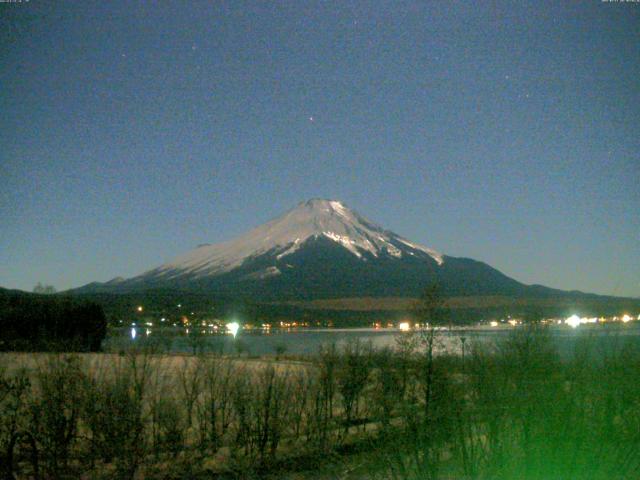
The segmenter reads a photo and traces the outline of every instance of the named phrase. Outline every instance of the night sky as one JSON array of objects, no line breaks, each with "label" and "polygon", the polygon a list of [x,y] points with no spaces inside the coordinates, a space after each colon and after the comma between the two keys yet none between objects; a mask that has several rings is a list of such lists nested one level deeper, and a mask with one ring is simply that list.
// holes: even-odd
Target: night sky
[{"label": "night sky", "polygon": [[336,199],[396,233],[445,253],[482,260],[522,282],[608,294],[640,297],[640,3],[568,2],[330,2],[48,2],[33,0],[27,3],[0,3],[0,286],[30,290],[38,281],[63,289],[138,274],[198,245],[230,239],[313,197]]}]

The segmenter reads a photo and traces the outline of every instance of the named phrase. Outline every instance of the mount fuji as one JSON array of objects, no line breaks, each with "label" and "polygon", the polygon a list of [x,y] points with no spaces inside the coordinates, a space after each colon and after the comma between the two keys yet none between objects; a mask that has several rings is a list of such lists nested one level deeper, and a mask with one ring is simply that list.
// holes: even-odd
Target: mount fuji
[{"label": "mount fuji", "polygon": [[158,267],[130,279],[117,279],[104,283],[93,283],[76,290],[83,292],[109,292],[118,293],[156,289],[176,289],[239,297],[250,297],[260,301],[301,300],[356,297],[415,297],[429,284],[437,282],[445,294],[451,296],[492,295],[552,295],[562,291],[539,286],[524,285],[484,263],[470,259],[447,256],[433,249],[408,240],[374,223],[336,200],[314,199],[301,203],[281,216],[233,240],[217,244],[204,244]]}]

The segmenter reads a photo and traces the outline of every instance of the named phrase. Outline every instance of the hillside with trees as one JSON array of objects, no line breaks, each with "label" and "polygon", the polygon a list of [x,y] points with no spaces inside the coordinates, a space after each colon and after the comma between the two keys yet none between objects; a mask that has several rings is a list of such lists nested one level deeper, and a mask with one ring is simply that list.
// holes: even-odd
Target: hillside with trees
[{"label": "hillside with trees", "polygon": [[98,351],[106,333],[106,318],[102,307],[95,303],[53,295],[33,294],[23,292],[0,289],[0,351]]}]

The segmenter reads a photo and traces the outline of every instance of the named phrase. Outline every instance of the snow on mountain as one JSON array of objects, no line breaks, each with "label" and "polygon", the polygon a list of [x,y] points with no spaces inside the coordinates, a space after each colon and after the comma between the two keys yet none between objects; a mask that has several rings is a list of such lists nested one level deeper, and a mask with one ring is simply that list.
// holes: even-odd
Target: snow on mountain
[{"label": "snow on mountain", "polygon": [[[397,258],[422,252],[427,254],[441,266],[444,261],[442,255],[434,250],[411,242],[373,223],[347,207],[342,202],[331,200],[313,199],[300,204],[283,215],[233,240],[213,245],[205,244],[147,273],[170,278],[186,274],[197,277],[215,275],[228,272],[241,265],[248,259],[269,253],[274,255],[279,260],[295,252],[308,240],[312,238],[325,237],[341,245],[359,259],[366,260],[365,252],[377,257],[385,253]],[[278,275],[280,271],[276,267],[260,272],[260,276]]]},{"label": "snow on mountain", "polygon": [[252,301],[275,301],[373,297],[418,297],[427,285],[437,283],[445,294],[450,296],[497,295],[509,296],[536,295],[554,295],[558,292],[542,287],[528,287],[486,264],[472,259],[444,256],[431,249],[410,241],[368,220],[338,201],[314,199],[301,203],[283,215],[235,239],[219,244],[203,244],[166,264],[124,281],[119,279],[103,284],[92,283],[76,290],[80,292],[128,292],[150,290],[196,292],[231,298],[246,298]]}]

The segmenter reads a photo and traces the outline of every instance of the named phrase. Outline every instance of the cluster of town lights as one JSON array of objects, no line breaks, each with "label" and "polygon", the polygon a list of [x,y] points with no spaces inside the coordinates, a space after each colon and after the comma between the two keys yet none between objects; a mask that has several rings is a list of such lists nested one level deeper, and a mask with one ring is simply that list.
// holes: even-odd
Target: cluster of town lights
[{"label": "cluster of town lights", "polygon": [[[585,317],[580,317],[574,314],[567,318],[564,322],[567,326],[568,325],[573,328],[577,328],[580,324],[591,324],[606,320],[602,318],[592,317],[589,318]],[[615,321],[622,321],[624,324],[629,322],[634,319],[630,315],[626,314],[619,318],[617,317],[612,318]],[[640,320],[640,314],[637,319]]]},{"label": "cluster of town lights", "polygon": [[[604,317],[581,317],[574,314],[564,319],[543,319],[541,323],[565,324],[572,328],[576,328],[583,324],[590,324],[620,321],[626,323],[636,319],[628,314],[606,318]],[[252,330],[253,326],[249,324],[242,326],[236,321],[232,321],[224,325],[226,332],[235,338],[242,327],[244,330]],[[522,324],[522,320],[518,320],[510,317],[508,320],[503,319],[499,322],[495,320],[489,322],[490,327],[498,327],[502,323],[507,323],[512,326],[516,326]],[[403,321],[397,324],[397,328],[403,332],[409,332],[413,327],[420,328],[419,324],[412,325],[410,321]],[[308,326],[307,322],[281,322],[278,323],[281,328],[302,327]],[[206,326],[214,330],[218,330],[218,325],[201,320],[201,324],[205,329],[201,332],[206,334]],[[130,330],[131,339],[135,339],[137,335],[136,324],[134,321]],[[191,323],[186,316],[181,316],[183,327],[189,327]],[[272,325],[262,323],[261,328],[269,333]],[[144,307],[141,304],[134,309],[139,313],[144,312]],[[378,322],[373,325],[377,329],[383,326],[381,322]],[[149,327],[153,327],[153,322],[148,321],[143,324]],[[150,328],[146,328],[144,333],[148,336],[151,332]],[[167,322],[167,318],[163,317],[159,321],[163,323]],[[391,328],[395,325],[390,321],[386,326]],[[636,320],[640,321],[640,315],[638,315]],[[186,333],[189,334],[189,328],[186,328]],[[179,303],[178,308],[183,307]],[[179,325],[174,322],[173,326]],[[124,322],[120,319],[120,323]]]},{"label": "cluster of town lights", "polygon": [[[544,319],[540,322],[543,324],[555,324],[560,325],[564,324],[576,329],[579,325],[586,324],[617,322],[627,323],[635,320],[635,317],[625,314],[621,316],[605,317],[581,317],[575,314],[574,314],[566,318],[556,319],[550,318]],[[522,320],[512,319],[505,321],[504,319],[499,321],[495,320],[490,321],[489,324],[492,327],[498,327],[502,324],[507,323],[513,326],[520,325],[524,323]],[[640,315],[638,315],[636,320],[640,321]]]}]

